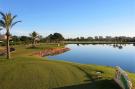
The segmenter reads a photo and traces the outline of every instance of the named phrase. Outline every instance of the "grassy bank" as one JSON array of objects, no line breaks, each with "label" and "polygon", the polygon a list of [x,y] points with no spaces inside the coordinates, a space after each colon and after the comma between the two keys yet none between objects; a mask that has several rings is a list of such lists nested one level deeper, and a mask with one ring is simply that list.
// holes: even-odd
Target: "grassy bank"
[{"label": "grassy bank", "polygon": [[[61,61],[57,61],[46,59],[48,58],[42,58],[37,56],[31,55],[35,52],[37,52],[44,49],[52,48],[56,48],[57,46],[58,45],[41,44],[38,48],[34,49],[28,48],[27,46],[21,45],[15,46],[16,50],[16,51],[12,53],[12,58],[11,60],[7,60],[2,57],[0,59],[0,89],[120,89],[114,82],[112,79],[114,76],[114,69],[110,67],[106,67],[102,66],[91,65],[79,64]],[[132,80],[134,86],[135,84],[135,74],[129,73],[129,76]],[[102,72],[102,78],[100,79],[98,79],[96,72],[98,71]]]}]

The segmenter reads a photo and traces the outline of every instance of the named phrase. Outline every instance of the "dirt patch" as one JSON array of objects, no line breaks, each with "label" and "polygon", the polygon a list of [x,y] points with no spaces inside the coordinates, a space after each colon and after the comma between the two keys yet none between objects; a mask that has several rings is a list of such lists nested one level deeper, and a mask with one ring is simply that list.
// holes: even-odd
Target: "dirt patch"
[{"label": "dirt patch", "polygon": [[35,53],[33,54],[41,57],[47,56],[59,54],[63,53],[70,50],[69,48],[55,48],[53,49],[49,49]]}]

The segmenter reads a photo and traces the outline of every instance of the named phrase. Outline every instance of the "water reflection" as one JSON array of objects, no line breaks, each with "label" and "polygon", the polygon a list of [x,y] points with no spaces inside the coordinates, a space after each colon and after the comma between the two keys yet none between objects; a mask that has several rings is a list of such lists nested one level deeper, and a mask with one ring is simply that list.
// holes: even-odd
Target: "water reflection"
[{"label": "water reflection", "polygon": [[135,54],[134,56],[135,49],[135,45],[131,44],[69,44],[65,46],[71,49],[71,50],[65,53],[58,55],[53,56],[49,56],[50,59],[63,60],[68,61],[81,63],[88,64],[107,65],[105,66],[119,66],[126,70],[130,71],[131,72],[135,72]]},{"label": "water reflection", "polygon": [[80,44],[77,44],[78,47]]},{"label": "water reflection", "polygon": [[114,43],[113,48],[123,49],[123,46],[121,45],[115,44]]}]

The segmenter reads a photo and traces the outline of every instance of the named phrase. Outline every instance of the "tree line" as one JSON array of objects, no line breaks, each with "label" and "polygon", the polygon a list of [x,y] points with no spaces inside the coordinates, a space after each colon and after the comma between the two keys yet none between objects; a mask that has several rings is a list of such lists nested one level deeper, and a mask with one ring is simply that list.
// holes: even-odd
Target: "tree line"
[{"label": "tree line", "polygon": [[[26,44],[26,45],[29,44],[33,44],[33,47],[35,47],[35,44],[38,43],[59,43],[65,40],[64,39],[64,38],[62,34],[58,33],[51,34],[46,37],[44,37],[36,32],[37,31],[33,31],[33,32],[28,35],[30,36],[20,36],[12,35],[14,36],[10,35],[11,39],[10,40],[10,44],[13,45]],[[6,45],[4,42],[0,44],[5,45]],[[4,41],[6,40],[2,39],[0,39]]]},{"label": "tree line", "polygon": [[93,37],[86,37],[88,38],[83,37],[71,38],[66,39],[66,41],[99,41],[112,42],[135,42],[135,37],[130,37],[122,36],[118,36],[114,37],[110,36],[102,37],[104,36],[97,36]]}]

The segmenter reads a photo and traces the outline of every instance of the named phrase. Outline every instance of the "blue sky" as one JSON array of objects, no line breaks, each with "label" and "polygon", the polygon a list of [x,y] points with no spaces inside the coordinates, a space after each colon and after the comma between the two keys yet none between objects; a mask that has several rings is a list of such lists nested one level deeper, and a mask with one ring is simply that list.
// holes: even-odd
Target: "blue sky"
[{"label": "blue sky", "polygon": [[22,23],[17,24],[11,31],[12,34],[17,35],[29,35],[30,32],[35,31],[44,36],[46,36],[51,33],[57,32],[61,33],[67,38],[71,37],[84,36],[86,37],[91,36],[97,36],[101,35],[104,36],[108,35],[115,36],[124,36],[122,35],[129,36],[135,36],[135,0],[0,0],[0,11],[7,12],[9,11],[13,13],[13,14],[17,14],[18,16],[17,20],[22,20]]}]

